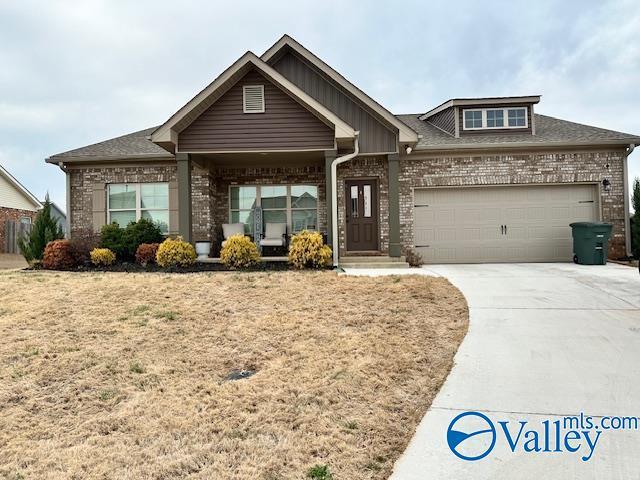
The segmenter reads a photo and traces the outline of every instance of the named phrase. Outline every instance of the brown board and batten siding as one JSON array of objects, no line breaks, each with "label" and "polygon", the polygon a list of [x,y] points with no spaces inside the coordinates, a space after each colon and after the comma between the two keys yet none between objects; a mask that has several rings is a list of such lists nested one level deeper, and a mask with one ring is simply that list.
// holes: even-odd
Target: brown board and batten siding
[{"label": "brown board and batten siding", "polygon": [[[334,148],[334,130],[313,114],[257,71],[251,70],[210,107],[179,134],[178,151],[183,152],[268,150],[325,150]],[[264,85],[265,113],[243,113],[243,85]]]},{"label": "brown board and batten siding", "polygon": [[360,131],[359,140],[359,146],[361,153],[392,153],[397,151],[397,133],[379,121],[362,106],[315,68],[299,56],[290,50],[274,60],[272,67],[310,96],[333,112],[340,118],[355,129]]},{"label": "brown board and batten siding", "polygon": [[438,128],[452,135],[455,135],[455,107],[450,107],[435,114],[426,119],[427,121]]},{"label": "brown board and batten siding", "polygon": [[[459,129],[460,135],[493,134],[511,134],[532,133],[532,112],[533,106],[529,103],[524,103],[522,104],[506,104],[484,105],[467,105],[458,107],[459,123],[460,127]],[[484,129],[476,130],[464,130],[464,110],[501,108],[516,108],[518,107],[527,107],[527,128]],[[505,117],[505,122],[508,120]]]}]

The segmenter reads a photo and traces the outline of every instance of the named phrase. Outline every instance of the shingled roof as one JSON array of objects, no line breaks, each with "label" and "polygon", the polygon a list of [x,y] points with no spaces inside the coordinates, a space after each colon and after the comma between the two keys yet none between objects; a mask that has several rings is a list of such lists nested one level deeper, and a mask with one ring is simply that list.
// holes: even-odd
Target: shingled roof
[{"label": "shingled roof", "polygon": [[418,118],[421,114],[406,114],[396,116],[421,136],[415,150],[436,150],[446,148],[456,149],[461,148],[500,148],[526,146],[534,147],[538,146],[597,145],[640,143],[640,137],[628,134],[572,122],[540,114],[535,114],[535,136],[529,133],[485,134],[461,135],[457,138]]},{"label": "shingled roof", "polygon": [[[527,147],[581,145],[640,144],[640,137],[624,133],[571,122],[544,115],[535,114],[536,136],[528,133],[462,135],[458,138],[448,134],[427,122],[417,119],[422,114],[404,114],[395,116],[421,136],[414,150],[433,150],[450,149]],[[46,160],[50,163],[77,161],[116,160],[123,159],[170,159],[174,156],[152,142],[148,138],[157,127],[152,127],[105,141],[54,155]]]},{"label": "shingled roof", "polygon": [[125,135],[76,149],[54,155],[47,159],[47,162],[54,163],[69,161],[86,161],[105,160],[128,159],[163,158],[169,159],[174,157],[169,152],[147,139],[158,127],[152,127]]}]

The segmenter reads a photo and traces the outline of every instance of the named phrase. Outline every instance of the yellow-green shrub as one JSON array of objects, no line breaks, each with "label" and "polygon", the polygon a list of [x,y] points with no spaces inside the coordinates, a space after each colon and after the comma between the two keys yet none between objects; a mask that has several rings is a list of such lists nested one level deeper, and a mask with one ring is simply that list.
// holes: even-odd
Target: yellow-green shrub
[{"label": "yellow-green shrub", "polygon": [[221,250],[220,257],[221,262],[228,267],[233,268],[246,268],[257,264],[260,260],[260,256],[256,245],[252,242],[250,238],[238,233],[228,238]]},{"label": "yellow-green shrub", "polygon": [[292,236],[291,242],[289,248],[289,261],[294,267],[299,269],[306,268],[320,268],[325,267],[331,264],[332,256],[332,252],[331,248],[323,243],[323,239],[321,234],[313,231],[303,230],[298,234]]},{"label": "yellow-green shrub", "polygon": [[174,239],[168,238],[159,245],[156,255],[156,260],[157,264],[164,268],[177,266],[186,267],[194,264],[196,260],[197,256],[193,245],[188,242],[183,241],[182,237],[179,236]]},{"label": "yellow-green shrub", "polygon": [[107,248],[93,248],[90,253],[90,258],[92,263],[97,266],[108,266],[113,264],[116,260],[116,256],[114,252]]}]

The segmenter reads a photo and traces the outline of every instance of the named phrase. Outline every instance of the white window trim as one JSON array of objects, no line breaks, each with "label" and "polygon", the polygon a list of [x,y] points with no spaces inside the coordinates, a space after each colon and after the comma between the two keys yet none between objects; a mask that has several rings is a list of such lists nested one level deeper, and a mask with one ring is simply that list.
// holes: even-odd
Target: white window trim
[{"label": "white window trim", "polygon": [[[264,92],[264,85],[243,85],[243,113],[249,114],[258,113],[265,113],[265,106],[266,102]],[[254,88],[256,87],[260,88],[262,100],[262,106],[261,110],[246,110],[246,88]]]},{"label": "white window trim", "polygon": [[[122,183],[112,183],[107,185],[107,223],[111,225],[111,212],[122,212],[135,211],[136,221],[139,221],[142,217],[142,212],[147,211],[165,211],[170,212],[169,208],[164,209],[158,208],[141,208],[141,185],[167,185],[168,189],[168,182],[130,183],[124,182]],[[127,185],[135,187],[136,197],[136,204],[135,208],[112,209],[110,206],[110,187],[114,185]],[[168,234],[168,232],[163,232],[164,236]],[[120,225],[121,229],[127,226]],[[168,230],[170,229],[168,224],[167,226]]]},{"label": "white window trim", "polygon": [[[528,119],[528,106],[510,106],[508,107],[492,107],[479,109],[475,108],[469,109],[463,109],[463,115],[462,122],[463,130],[467,131],[480,130],[494,130],[517,129],[525,129],[529,128]],[[525,110],[525,126],[508,126],[508,110]],[[504,126],[500,127],[487,127],[487,111],[502,110],[503,114]],[[478,111],[482,112],[482,127],[466,127],[466,112],[476,112]]]},{"label": "white window trim", "polygon": [[315,210],[311,207],[292,207],[291,198],[291,187],[296,186],[303,186],[314,187],[317,189],[316,208],[316,219],[318,230],[320,218],[319,214],[320,202],[319,196],[320,192],[319,185],[315,184],[295,183],[289,184],[235,184],[229,185],[228,192],[228,221],[232,223],[232,212],[250,211],[253,209],[241,208],[232,209],[231,202],[231,189],[241,187],[252,187],[256,188],[256,196],[255,205],[261,207],[262,199],[261,188],[268,187],[286,187],[286,207],[280,208],[263,208],[263,210],[272,211],[286,211],[287,225],[287,233],[292,234],[297,232],[293,232],[293,211]]}]

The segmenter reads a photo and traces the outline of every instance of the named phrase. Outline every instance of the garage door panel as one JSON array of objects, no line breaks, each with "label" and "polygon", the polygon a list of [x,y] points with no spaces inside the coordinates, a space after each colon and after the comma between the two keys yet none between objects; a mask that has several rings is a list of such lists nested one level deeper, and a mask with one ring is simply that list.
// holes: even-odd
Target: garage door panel
[{"label": "garage door panel", "polygon": [[[415,189],[414,229],[416,249],[427,263],[444,263],[542,261],[570,261],[572,257],[572,242],[570,224],[575,221],[594,221],[599,219],[598,193],[596,185],[568,185],[546,186],[480,187]],[[501,225],[507,225],[507,234],[502,234]],[[417,206],[421,201],[430,206]]]}]

